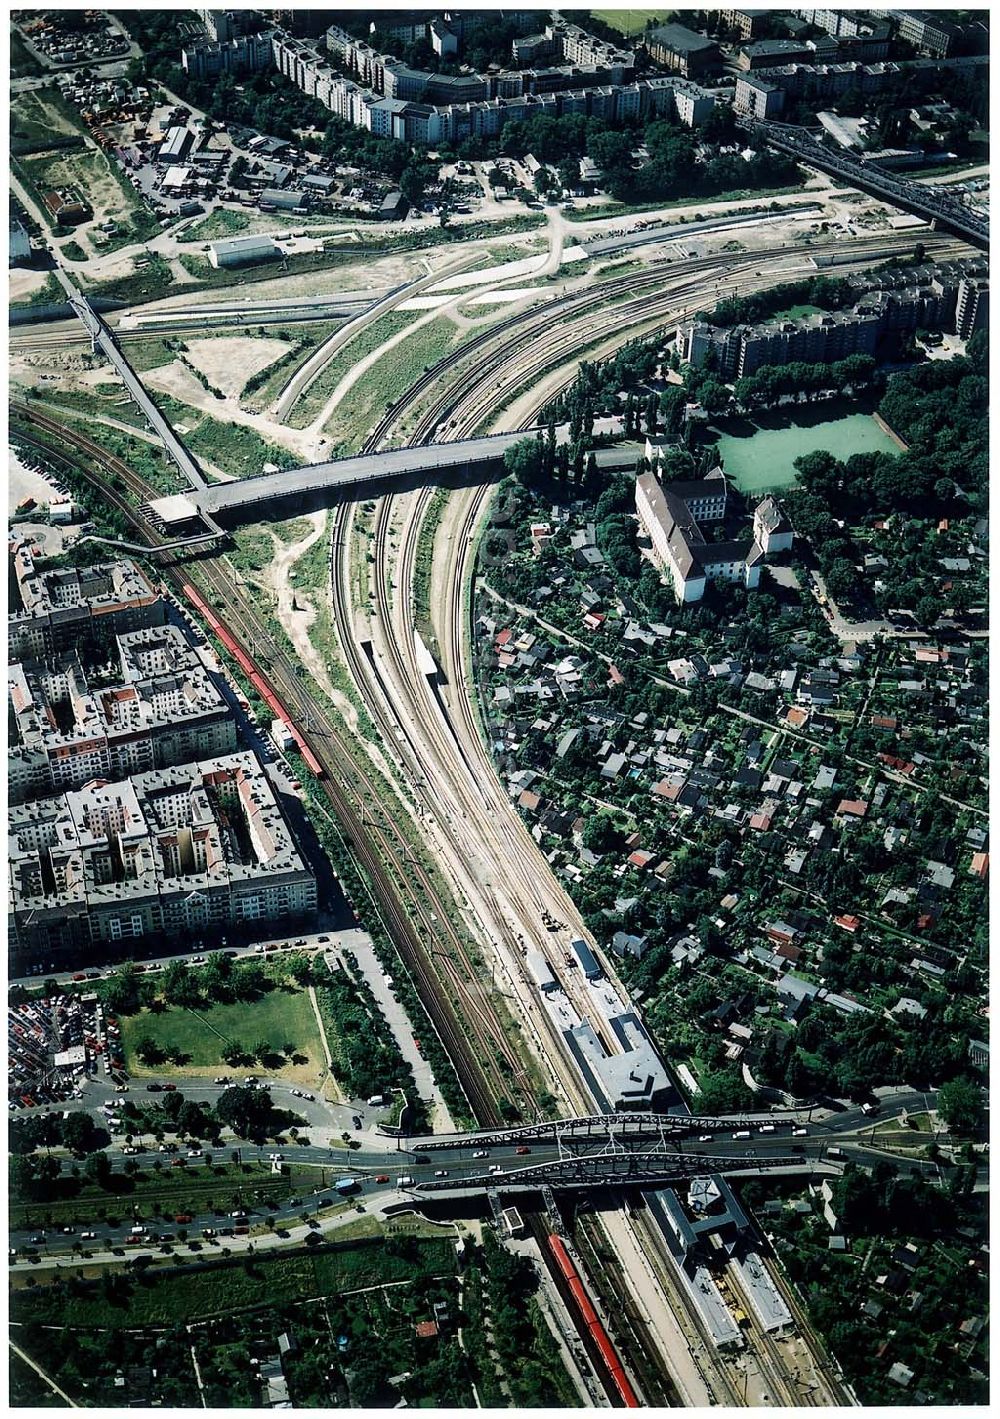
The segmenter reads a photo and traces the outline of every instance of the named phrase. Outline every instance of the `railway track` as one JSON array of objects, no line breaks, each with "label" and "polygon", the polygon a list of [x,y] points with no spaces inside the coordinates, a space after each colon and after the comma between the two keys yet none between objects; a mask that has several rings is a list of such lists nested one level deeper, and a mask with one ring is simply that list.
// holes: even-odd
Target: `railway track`
[{"label": "railway track", "polygon": [[[496,1085],[487,1084],[467,1030],[453,1013],[444,1009],[424,966],[422,941],[434,941],[447,914],[429,872],[413,858],[407,842],[389,824],[376,821],[371,808],[372,795],[353,758],[339,742],[339,731],[322,706],[304,690],[291,657],[249,603],[233,595],[233,584],[219,557],[201,555],[178,567],[173,556],[161,573],[179,595],[186,580],[192,581],[221,612],[232,630],[267,663],[267,677],[301,723],[312,723],[311,746],[328,774],[318,782],[344,832],[346,842],[370,884],[381,917],[434,1030],[451,1059],[476,1121],[488,1127],[503,1123]],[[120,512],[137,536],[154,553],[164,540],[111,479],[118,479],[141,505],[153,491],[140,476],[98,444],[46,417],[35,422],[97,467],[78,464],[101,494]],[[13,431],[51,455],[62,455],[20,422],[35,417],[27,405],[12,405]]]}]

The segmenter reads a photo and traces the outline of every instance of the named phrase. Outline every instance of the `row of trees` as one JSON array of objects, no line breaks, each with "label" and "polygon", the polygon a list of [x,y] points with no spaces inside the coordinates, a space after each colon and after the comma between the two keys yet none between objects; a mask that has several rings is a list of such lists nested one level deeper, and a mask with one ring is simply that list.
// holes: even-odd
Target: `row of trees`
[{"label": "row of trees", "polygon": [[804,393],[809,395],[832,389],[850,393],[871,384],[876,377],[877,366],[874,357],[862,354],[853,354],[840,360],[829,363],[794,361],[784,365],[764,365],[753,374],[736,380],[733,391],[736,402],[746,409],[775,404],[784,395]]},{"label": "row of trees", "polygon": [[701,311],[697,318],[719,327],[758,323],[766,320],[782,311],[801,305],[813,305],[828,311],[838,310],[853,304],[857,297],[856,288],[845,279],[817,276],[793,282],[783,282],[763,290],[743,296],[732,296],[721,299],[712,310]]}]

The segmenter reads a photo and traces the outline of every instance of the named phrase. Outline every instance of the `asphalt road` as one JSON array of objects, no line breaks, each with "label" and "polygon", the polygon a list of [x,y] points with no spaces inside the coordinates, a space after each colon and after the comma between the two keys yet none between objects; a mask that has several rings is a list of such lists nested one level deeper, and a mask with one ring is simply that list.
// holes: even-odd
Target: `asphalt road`
[{"label": "asphalt road", "polygon": [[[421,1146],[432,1140],[385,1140],[368,1132],[357,1150],[316,1146],[247,1145],[235,1139],[208,1151],[216,1162],[228,1159],[233,1147],[239,1147],[242,1162],[269,1162],[277,1151],[285,1163],[308,1164],[322,1171],[323,1186],[272,1207],[253,1203],[253,1195],[264,1175],[246,1176],[245,1220],[205,1210],[183,1226],[195,1241],[206,1227],[217,1231],[238,1225],[261,1227],[273,1216],[278,1235],[306,1212],[314,1220],[319,1213],[343,1201],[333,1185],[337,1177],[354,1177],[359,1184],[354,1196],[363,1209],[384,1208],[403,1196],[418,1204],[422,1198],[482,1191],[484,1177],[501,1190],[517,1184],[517,1173],[567,1156],[595,1156],[606,1152],[606,1142],[564,1144],[548,1141],[521,1146],[511,1141],[490,1148],[474,1137],[458,1146],[421,1152]],[[816,1121],[772,1121],[775,1132],[761,1133],[761,1121],[748,1124],[750,1139],[735,1137],[745,1120],[733,1120],[704,1142],[696,1121],[689,1136],[667,1146],[667,1154],[694,1154],[705,1160],[705,1172],[711,1172],[713,1161],[746,1159],[746,1174],[766,1173],[768,1159],[787,1158],[802,1166],[822,1161],[830,1172],[851,1161],[868,1167],[890,1159],[903,1172],[936,1173],[937,1165],[928,1159],[898,1157],[881,1146],[874,1128],[906,1110],[920,1113],[933,1106],[933,1095],[905,1089],[885,1098],[876,1116],[866,1116],[860,1108],[849,1108]],[[89,1251],[126,1242],[133,1216],[133,1199],[110,1193],[104,1206],[118,1213],[116,1226],[97,1218],[70,1231],[50,1230],[34,1245],[31,1238],[44,1235],[37,1226],[12,1230],[11,1245],[19,1254],[32,1247],[42,1255],[71,1253],[83,1230],[96,1234],[84,1243]],[[121,1172],[129,1160],[147,1168],[154,1160],[168,1161],[158,1150],[146,1149],[128,1159],[115,1149],[112,1158],[112,1171]],[[165,1230],[176,1244],[177,1225],[166,1219],[150,1223],[142,1243],[156,1245]],[[415,1184],[448,1182],[449,1190],[427,1194],[399,1180],[407,1178]],[[186,1159],[186,1167],[194,1178],[207,1164],[204,1156]],[[905,1130],[901,1123],[899,1135],[917,1146],[931,1136]],[[67,1158],[61,1164],[67,1172],[73,1161]],[[35,1214],[42,1218],[46,1207],[40,1204]],[[795,1135],[792,1128],[805,1128],[805,1135]],[[141,1194],[134,1200],[137,1207],[143,1207]],[[233,1184],[220,1180],[220,1190]],[[842,1156],[829,1154],[833,1146]]]}]

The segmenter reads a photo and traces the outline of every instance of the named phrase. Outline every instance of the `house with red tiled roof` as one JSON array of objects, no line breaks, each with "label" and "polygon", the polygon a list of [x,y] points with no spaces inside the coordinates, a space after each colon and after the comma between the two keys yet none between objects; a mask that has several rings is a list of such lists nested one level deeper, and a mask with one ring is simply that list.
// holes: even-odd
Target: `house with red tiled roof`
[{"label": "house with red tiled roof", "polygon": [[969,869],[970,874],[975,875],[981,880],[986,880],[988,874],[989,860],[989,854],[985,852],[973,853]]},{"label": "house with red tiled roof", "polygon": [[866,816],[869,805],[865,800],[853,800],[843,799],[839,804],[836,811],[836,817],[853,817],[861,819]]},{"label": "house with red tiled roof", "polygon": [[851,933],[856,933],[860,925],[860,920],[856,915],[845,914],[833,917],[834,924]]}]

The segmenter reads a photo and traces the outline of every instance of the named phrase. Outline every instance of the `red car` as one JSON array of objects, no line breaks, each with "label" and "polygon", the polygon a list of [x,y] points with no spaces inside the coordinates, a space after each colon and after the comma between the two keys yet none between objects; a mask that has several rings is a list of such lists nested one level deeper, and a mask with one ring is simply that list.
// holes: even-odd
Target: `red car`
[{"label": "red car", "polygon": [[376,1184],[384,1184],[389,1182],[389,1178],[388,1175],[377,1175],[374,1180]]},{"label": "red car", "polygon": [[174,1218],[175,1224],[179,1225],[191,1223],[194,1218],[188,1214],[177,1214]]},{"label": "red car", "polygon": [[515,1151],[517,1155],[528,1155],[531,1151],[530,1147],[522,1145],[517,1147]]},{"label": "red car", "polygon": [[163,1086],[163,1090],[166,1092],[174,1092],[177,1088],[176,1084],[172,1083],[165,1083]]}]

